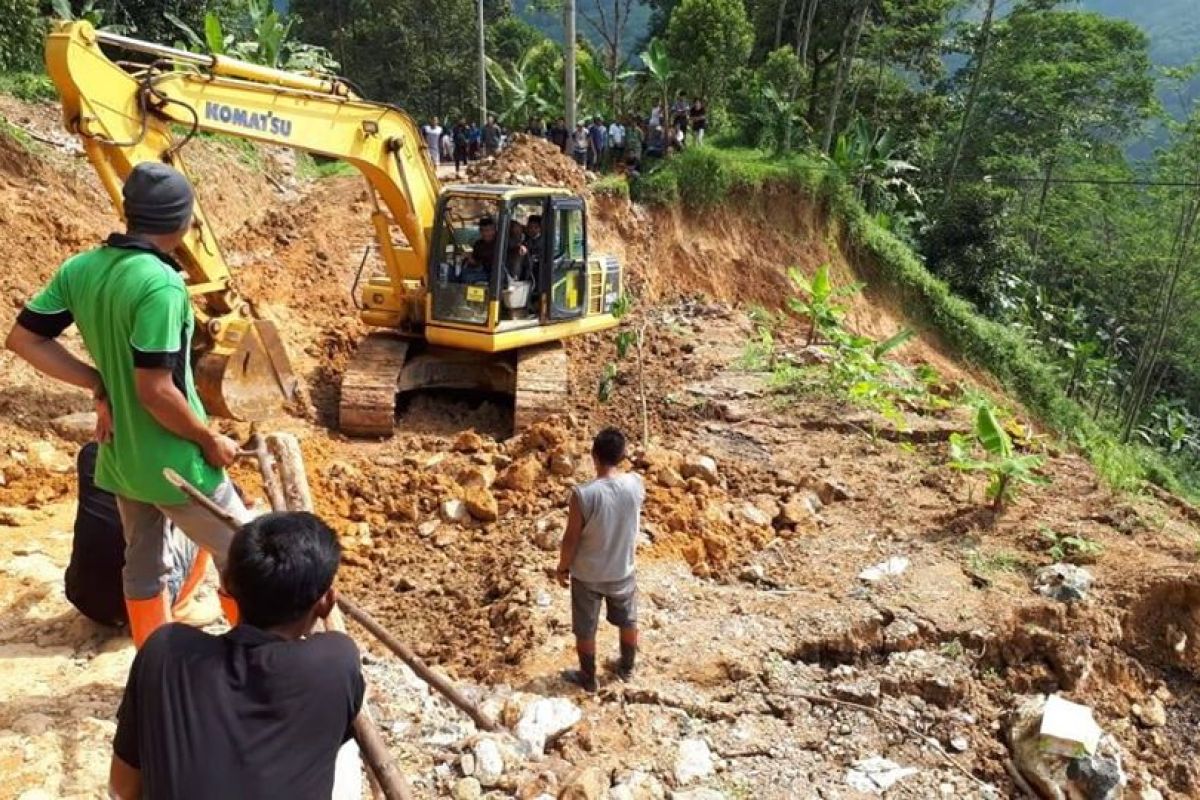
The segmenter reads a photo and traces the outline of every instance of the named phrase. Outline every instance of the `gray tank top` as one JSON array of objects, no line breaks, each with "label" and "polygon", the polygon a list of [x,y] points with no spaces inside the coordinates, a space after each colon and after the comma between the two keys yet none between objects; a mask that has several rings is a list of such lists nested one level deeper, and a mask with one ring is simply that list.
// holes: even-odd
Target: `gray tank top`
[{"label": "gray tank top", "polygon": [[640,524],[640,512],[646,494],[641,476],[630,473],[623,473],[611,477],[599,478],[578,486],[574,490],[582,511],[583,525],[580,543],[571,567],[572,576],[589,584],[624,580],[634,573],[634,555]]}]

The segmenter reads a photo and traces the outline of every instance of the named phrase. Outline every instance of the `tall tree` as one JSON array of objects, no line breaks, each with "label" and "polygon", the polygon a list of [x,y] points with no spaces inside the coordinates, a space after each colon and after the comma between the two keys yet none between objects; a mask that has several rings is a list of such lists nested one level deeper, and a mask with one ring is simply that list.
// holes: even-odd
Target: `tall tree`
[{"label": "tall tree", "polygon": [[831,152],[835,131],[838,108],[849,77],[869,8],[871,0],[857,0],[847,21],[842,37],[833,89],[829,100],[823,129],[822,152],[827,153]]},{"label": "tall tree", "polygon": [[944,200],[947,205],[951,202],[958,168],[971,119],[978,99],[991,40],[992,23],[997,0],[986,0],[987,4],[972,58],[970,85],[961,118],[946,179]]},{"label": "tall tree", "polygon": [[678,67],[686,87],[708,102],[713,102],[720,98],[737,68],[747,61],[753,45],[753,30],[746,13],[742,0],[682,0],[672,14],[665,43],[672,60]]}]

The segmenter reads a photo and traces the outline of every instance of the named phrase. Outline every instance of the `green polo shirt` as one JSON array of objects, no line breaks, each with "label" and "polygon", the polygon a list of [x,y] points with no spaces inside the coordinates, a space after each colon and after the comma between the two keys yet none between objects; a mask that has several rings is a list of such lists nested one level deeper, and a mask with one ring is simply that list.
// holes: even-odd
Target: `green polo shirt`
[{"label": "green polo shirt", "polygon": [[73,323],[77,325],[88,352],[103,379],[113,413],[113,438],[100,446],[95,479],[96,485],[121,497],[161,505],[182,504],[187,498],[163,478],[163,468],[170,467],[206,494],[212,494],[225,478],[222,470],[207,464],[199,447],[163,428],[138,401],[134,377],[136,368],[171,369],[173,380],[201,421],[207,417],[195,389],[189,356],[195,316],[177,263],[147,243],[132,237],[114,233],[103,246],[66,260],[47,285],[22,311],[17,322],[35,334],[54,338]]}]

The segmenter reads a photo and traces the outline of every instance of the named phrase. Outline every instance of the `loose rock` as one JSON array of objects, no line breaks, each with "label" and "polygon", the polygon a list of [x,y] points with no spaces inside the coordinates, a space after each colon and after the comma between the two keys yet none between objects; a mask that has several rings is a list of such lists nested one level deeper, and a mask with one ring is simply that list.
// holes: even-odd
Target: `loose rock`
[{"label": "loose rock", "polygon": [[456,782],[453,789],[453,794],[454,800],[479,800],[482,796],[482,788],[480,783],[475,777],[465,777]]},{"label": "loose rock", "polygon": [[541,755],[547,742],[558,736],[579,722],[582,717],[582,712],[575,704],[564,698],[539,698],[525,707],[514,730],[517,739],[525,744],[534,755]]},{"label": "loose rock", "polygon": [[655,480],[659,485],[669,489],[682,486],[685,482],[682,476],[676,470],[669,466],[665,465],[659,467],[655,474]]},{"label": "loose rock", "polygon": [[851,769],[846,772],[845,782],[857,791],[881,795],[901,780],[917,773],[918,769],[902,767],[889,759],[877,757],[856,761]]},{"label": "loose rock", "polygon": [[504,760],[499,747],[493,739],[483,738],[476,743],[473,749],[475,764],[475,776],[478,780],[479,785],[486,787],[494,786],[500,779],[504,772]]},{"label": "loose rock", "polygon": [[709,484],[715,484],[719,482],[719,475],[716,461],[711,457],[704,455],[698,455],[687,458],[682,469],[682,477],[686,479],[695,477],[701,479]]},{"label": "loose rock", "polygon": [[1069,563],[1058,563],[1043,568],[1037,572],[1033,588],[1040,594],[1067,604],[1084,600],[1093,580],[1092,575],[1086,570]]},{"label": "loose rock", "polygon": [[503,488],[518,491],[527,491],[533,489],[540,480],[542,473],[542,468],[537,458],[529,455],[511,464],[499,478],[498,484]]},{"label": "loose rock", "polygon": [[1150,728],[1160,727],[1166,724],[1166,711],[1162,701],[1152,695],[1145,703],[1132,705],[1132,712],[1135,718],[1144,726]]},{"label": "loose rock", "polygon": [[609,777],[606,771],[596,766],[582,768],[578,768],[567,776],[562,790],[559,795],[559,800],[609,800]]},{"label": "loose rock", "polygon": [[470,517],[470,513],[463,501],[455,499],[444,500],[439,509],[442,519],[447,522],[458,523],[467,521]]},{"label": "loose rock", "polygon": [[494,467],[483,465],[474,465],[463,468],[455,478],[461,487],[468,488],[475,487],[489,489],[495,481],[497,473]]},{"label": "loose rock", "polygon": [[858,576],[860,580],[873,583],[891,577],[897,577],[901,575],[908,569],[910,562],[906,557],[895,556],[861,571]]},{"label": "loose rock", "polygon": [[97,418],[96,412],[78,412],[57,417],[51,421],[52,428],[63,439],[81,444],[85,444],[93,440]]},{"label": "loose rock", "polygon": [[670,800],[726,800],[726,795],[719,791],[708,788],[696,788],[691,790],[681,791],[675,791],[670,794]]},{"label": "loose rock", "polygon": [[476,486],[467,489],[464,495],[463,501],[470,516],[478,520],[486,522],[495,521],[498,517],[498,502],[493,494],[486,488]]},{"label": "loose rock", "polygon": [[484,445],[483,439],[479,434],[472,430],[467,430],[458,435],[452,445],[452,450],[465,453],[473,453],[482,449]]},{"label": "loose rock", "polygon": [[665,794],[661,783],[653,776],[641,771],[634,771],[629,774],[618,779],[618,783],[610,791],[610,800],[664,800]]},{"label": "loose rock", "polygon": [[826,479],[820,484],[817,490],[817,494],[823,504],[828,505],[834,502],[843,501],[852,499],[852,495],[848,488],[842,483]]},{"label": "loose rock", "polygon": [[714,772],[714,765],[708,744],[702,739],[686,739],[680,741],[673,772],[677,783],[682,786],[699,779],[706,778]]}]

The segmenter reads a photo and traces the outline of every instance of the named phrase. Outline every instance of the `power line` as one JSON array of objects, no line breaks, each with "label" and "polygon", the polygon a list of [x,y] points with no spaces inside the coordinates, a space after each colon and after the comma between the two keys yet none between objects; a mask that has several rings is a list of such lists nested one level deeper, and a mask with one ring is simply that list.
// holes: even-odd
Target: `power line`
[{"label": "power line", "polygon": [[1039,184],[1048,183],[1054,185],[1104,185],[1127,186],[1150,186],[1196,188],[1200,188],[1200,183],[1179,181],[1158,181],[1143,179],[1104,179],[1082,178],[1052,178],[1048,181],[1043,177],[1009,176],[983,176],[976,179],[986,182],[1030,183]]}]

